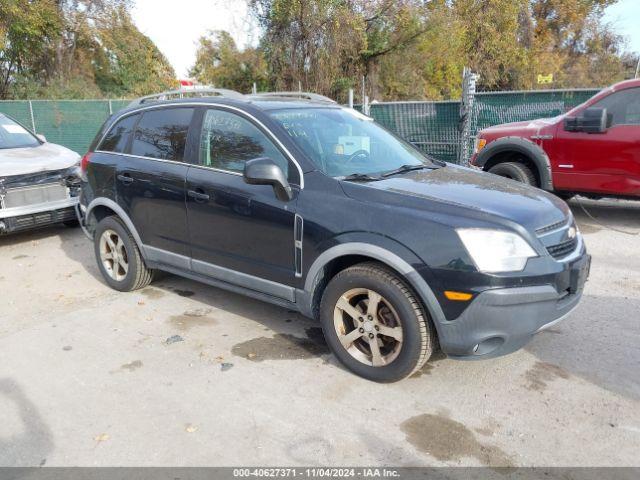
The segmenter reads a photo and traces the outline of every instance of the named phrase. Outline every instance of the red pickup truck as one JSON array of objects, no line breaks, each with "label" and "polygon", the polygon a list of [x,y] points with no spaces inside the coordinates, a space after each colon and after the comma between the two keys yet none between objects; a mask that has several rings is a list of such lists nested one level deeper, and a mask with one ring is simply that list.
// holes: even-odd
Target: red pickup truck
[{"label": "red pickup truck", "polygon": [[586,102],[559,116],[553,118],[511,123],[490,127],[479,132],[471,164],[486,171],[552,191],[566,199],[577,193],[594,198],[607,196],[640,198],[640,79],[621,82],[603,90]]}]

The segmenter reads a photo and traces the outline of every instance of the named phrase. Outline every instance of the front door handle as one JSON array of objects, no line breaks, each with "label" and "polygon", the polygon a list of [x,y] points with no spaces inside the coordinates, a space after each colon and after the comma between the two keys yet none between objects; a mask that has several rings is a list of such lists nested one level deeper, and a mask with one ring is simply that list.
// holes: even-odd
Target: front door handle
[{"label": "front door handle", "polygon": [[117,179],[124,184],[127,185],[131,184],[134,180],[129,174],[119,174],[118,176],[117,174]]},{"label": "front door handle", "polygon": [[210,196],[200,189],[195,189],[197,190],[188,190],[187,193],[189,197],[194,199],[197,202],[202,203],[207,202],[210,198]]}]

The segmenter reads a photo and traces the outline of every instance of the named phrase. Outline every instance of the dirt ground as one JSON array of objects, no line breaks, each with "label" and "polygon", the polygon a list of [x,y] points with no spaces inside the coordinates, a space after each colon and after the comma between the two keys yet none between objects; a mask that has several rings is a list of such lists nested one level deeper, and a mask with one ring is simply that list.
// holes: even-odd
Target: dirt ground
[{"label": "dirt ground", "polygon": [[598,221],[587,217],[577,203],[571,202],[594,262],[582,303],[569,319],[536,337],[525,349],[498,359],[473,362],[456,361],[437,356],[414,377],[395,384],[381,385],[365,381],[344,370],[329,353],[317,324],[290,311],[169,275],[141,291],[123,295],[106,287],[97,270],[91,244],[78,229],[53,228],[0,239],[0,466],[121,466],[372,465],[401,466],[442,465],[603,466],[640,465],[640,237],[619,233],[599,224],[640,233],[640,202],[582,201]]}]

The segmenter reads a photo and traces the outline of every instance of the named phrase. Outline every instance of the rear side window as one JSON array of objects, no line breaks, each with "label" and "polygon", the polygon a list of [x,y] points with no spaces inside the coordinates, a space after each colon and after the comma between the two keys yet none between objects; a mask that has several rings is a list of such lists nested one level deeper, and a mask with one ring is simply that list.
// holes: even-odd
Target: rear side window
[{"label": "rear side window", "polygon": [[183,161],[189,127],[193,114],[193,108],[166,108],[144,112],[134,134],[130,153],[134,155],[176,161]]},{"label": "rear side window", "polygon": [[246,161],[261,157],[268,157],[281,167],[285,175],[289,175],[289,164],[285,157],[266,135],[248,120],[238,115],[226,111],[210,109],[206,111],[203,121],[202,133],[200,143],[200,165],[236,172],[242,172]]},{"label": "rear side window", "polygon": [[631,88],[615,92],[596,103],[592,107],[606,108],[608,114],[612,115],[612,125],[640,125],[640,88]]},{"label": "rear side window", "polygon": [[128,143],[134,127],[140,116],[139,114],[136,114],[125,117],[114,124],[102,141],[98,149],[103,151],[121,153],[125,152],[126,147]]}]

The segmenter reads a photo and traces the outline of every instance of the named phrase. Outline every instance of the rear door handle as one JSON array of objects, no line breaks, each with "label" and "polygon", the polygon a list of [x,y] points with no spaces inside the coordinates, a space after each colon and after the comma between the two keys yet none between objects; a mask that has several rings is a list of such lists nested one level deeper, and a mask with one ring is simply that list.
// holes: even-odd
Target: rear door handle
[{"label": "rear door handle", "polygon": [[197,190],[188,190],[187,193],[189,197],[194,199],[197,202],[202,203],[207,202],[210,198],[210,196],[200,189],[195,189]]},{"label": "rear door handle", "polygon": [[121,174],[117,175],[117,177],[118,180],[126,185],[130,184],[135,180],[128,174]]}]

